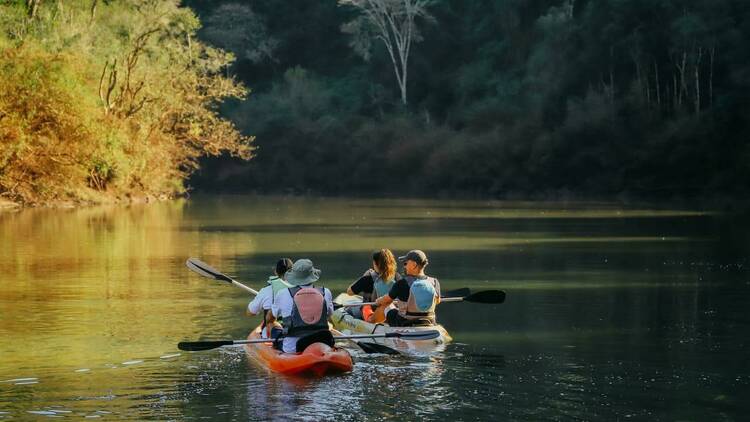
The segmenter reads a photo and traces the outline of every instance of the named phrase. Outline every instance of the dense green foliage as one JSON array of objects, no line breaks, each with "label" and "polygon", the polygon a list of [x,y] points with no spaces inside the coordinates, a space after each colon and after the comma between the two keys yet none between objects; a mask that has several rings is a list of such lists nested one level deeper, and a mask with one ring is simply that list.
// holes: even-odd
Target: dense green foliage
[{"label": "dense green foliage", "polygon": [[246,163],[224,158],[210,159],[191,182],[199,187],[244,190],[342,193],[453,194],[508,196],[535,196],[550,193],[605,197],[621,194],[643,197],[689,197],[719,194],[745,195],[750,184],[750,144],[748,140],[748,89],[750,85],[750,3],[743,0],[436,0],[429,8],[432,19],[417,21],[423,40],[411,46],[408,107],[402,107],[388,52],[378,43],[367,62],[354,52],[342,26],[358,15],[355,9],[339,6],[336,1],[255,1],[251,2],[187,0],[207,25],[198,35],[220,47],[232,50],[239,58],[230,71],[255,89],[248,101],[230,103],[222,110],[245,132],[257,135],[257,159]]},{"label": "dense green foliage", "polygon": [[194,40],[200,23],[190,9],[179,7],[176,1],[148,0],[125,0],[64,2],[2,0],[0,4],[0,196],[15,201],[32,204],[86,201],[91,202],[121,200],[131,197],[169,196],[184,191],[183,180],[196,166],[200,155],[226,152],[245,159],[251,155],[250,139],[239,134],[232,124],[219,116],[215,106],[225,97],[243,97],[244,88],[222,74],[232,59],[230,55]]}]

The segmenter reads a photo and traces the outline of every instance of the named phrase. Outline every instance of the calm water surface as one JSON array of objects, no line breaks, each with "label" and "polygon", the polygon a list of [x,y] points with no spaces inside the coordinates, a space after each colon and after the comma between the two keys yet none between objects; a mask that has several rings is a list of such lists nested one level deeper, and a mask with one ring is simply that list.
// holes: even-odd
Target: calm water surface
[{"label": "calm water surface", "polygon": [[[382,420],[398,418],[409,420],[747,420],[750,392],[750,275],[748,271],[750,219],[692,211],[638,208],[602,203],[536,203],[205,197],[184,201],[142,206],[61,210],[29,210],[0,216],[0,419],[23,420],[54,418],[131,420]],[[387,246],[400,253],[416,247],[429,252],[430,270],[446,288],[503,289],[508,295],[505,305],[441,304],[438,317],[455,338],[455,343],[431,357],[411,358],[353,353],[356,361],[354,373],[317,380],[289,378],[271,374],[247,360],[240,347],[187,354],[176,349],[178,340],[243,338],[259,319],[243,317],[249,297],[242,290],[193,275],[183,266],[187,257],[196,256],[253,287],[260,288],[278,257],[311,258],[323,271],[322,284],[339,293],[368,267],[371,250]]]}]

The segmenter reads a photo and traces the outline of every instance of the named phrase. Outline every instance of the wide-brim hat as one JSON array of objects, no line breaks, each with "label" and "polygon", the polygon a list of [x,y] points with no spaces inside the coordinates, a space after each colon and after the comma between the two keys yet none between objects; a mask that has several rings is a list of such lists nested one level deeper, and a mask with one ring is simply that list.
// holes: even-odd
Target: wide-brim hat
[{"label": "wide-brim hat", "polygon": [[287,283],[297,286],[309,284],[317,281],[320,277],[321,270],[315,268],[311,260],[307,259],[300,259],[295,262],[290,270],[286,272],[285,277]]}]

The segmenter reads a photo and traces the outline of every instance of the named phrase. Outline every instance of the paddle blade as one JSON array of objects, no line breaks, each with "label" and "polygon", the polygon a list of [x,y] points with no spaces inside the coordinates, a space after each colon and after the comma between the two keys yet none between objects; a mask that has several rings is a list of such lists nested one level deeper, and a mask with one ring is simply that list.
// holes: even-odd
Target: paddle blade
[{"label": "paddle blade", "polygon": [[217,280],[226,281],[231,283],[232,281],[229,277],[223,274],[209,265],[201,261],[196,258],[189,258],[186,262],[186,266],[192,271],[204,277],[211,278]]},{"label": "paddle blade", "polygon": [[506,292],[499,290],[488,290],[486,291],[482,291],[471,294],[463,298],[463,300],[469,302],[487,304],[499,304],[505,302]]},{"label": "paddle blade", "polygon": [[388,354],[400,354],[398,351],[390,347],[380,344],[376,343],[362,342],[355,342],[363,351],[369,354],[373,353]]},{"label": "paddle blade", "polygon": [[439,331],[435,330],[426,330],[424,331],[400,332],[396,332],[386,333],[384,337],[395,337],[400,338],[404,340],[427,340],[434,339],[440,336]]},{"label": "paddle blade", "polygon": [[461,289],[452,290],[444,292],[442,292],[441,297],[442,298],[455,297],[460,297],[469,296],[471,293],[469,288],[459,288]]},{"label": "paddle blade", "polygon": [[178,349],[185,351],[198,351],[214,349],[223,346],[229,345],[233,345],[235,343],[231,340],[226,340],[222,341],[208,341],[186,342],[182,342],[178,343]]}]

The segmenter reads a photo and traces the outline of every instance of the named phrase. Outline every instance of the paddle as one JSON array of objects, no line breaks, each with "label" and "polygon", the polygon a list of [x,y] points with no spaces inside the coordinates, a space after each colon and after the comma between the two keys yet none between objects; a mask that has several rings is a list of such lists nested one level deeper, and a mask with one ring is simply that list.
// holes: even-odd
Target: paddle
[{"label": "paddle", "polygon": [[[473,303],[490,304],[500,304],[504,302],[506,295],[504,291],[496,290],[488,290],[474,293],[461,297],[449,297],[441,296],[441,303],[446,302],[457,302],[464,301]],[[374,305],[376,302],[365,302],[363,303],[355,303],[339,305],[337,308],[344,307],[353,307],[367,305]]]},{"label": "paddle", "polygon": [[[465,288],[461,288],[444,292],[442,292],[441,297],[441,301],[445,301],[445,299],[450,298],[462,297],[469,296],[471,292],[469,288],[463,287]],[[342,307],[352,307],[366,305],[370,304],[371,306],[374,302],[359,303],[355,303],[344,305],[338,303],[334,303],[334,310]]]},{"label": "paddle", "polygon": [[444,292],[441,292],[441,300],[451,297],[462,297],[467,296],[471,294],[471,292],[469,288],[463,287],[465,288],[461,288]]},{"label": "paddle", "polygon": [[221,281],[225,281],[249,292],[254,295],[258,295],[257,291],[241,283],[222,273],[205,263],[195,258],[189,258],[186,262],[186,266],[191,270],[204,277],[210,278]]},{"label": "paddle", "polygon": [[[186,265],[189,269],[202,276],[216,280],[228,282],[249,292],[254,295],[258,295],[258,292],[251,288],[235,280],[196,258],[190,258],[186,261]],[[352,340],[352,342],[361,348],[364,352],[369,353],[398,354],[399,352],[387,346],[374,343],[357,342]],[[205,349],[196,349],[200,351]],[[214,348],[219,346],[209,347]]]},{"label": "paddle", "polygon": [[506,292],[499,290],[487,290],[470,294],[463,297],[446,297],[448,298],[441,297],[441,302],[455,302],[464,301],[473,303],[488,304],[500,304],[504,302],[506,297]]},{"label": "paddle", "polygon": [[[365,352],[369,354],[373,353],[390,354],[400,354],[398,351],[392,348],[378,343],[360,342],[350,339],[348,339],[349,342],[353,343]],[[337,329],[331,328],[331,333],[338,337],[333,338],[340,338],[345,335]]]},{"label": "paddle", "polygon": [[[399,338],[403,340],[429,340],[439,337],[440,333],[436,330],[427,330],[423,331],[401,332],[395,332],[372,334],[363,334],[353,335],[335,336],[334,340],[366,339],[383,338]],[[244,344],[270,343],[274,340],[268,339],[254,339],[250,340],[230,340],[208,341],[184,342],[178,343],[178,349],[185,351],[197,351],[208,350],[224,346]]]}]

